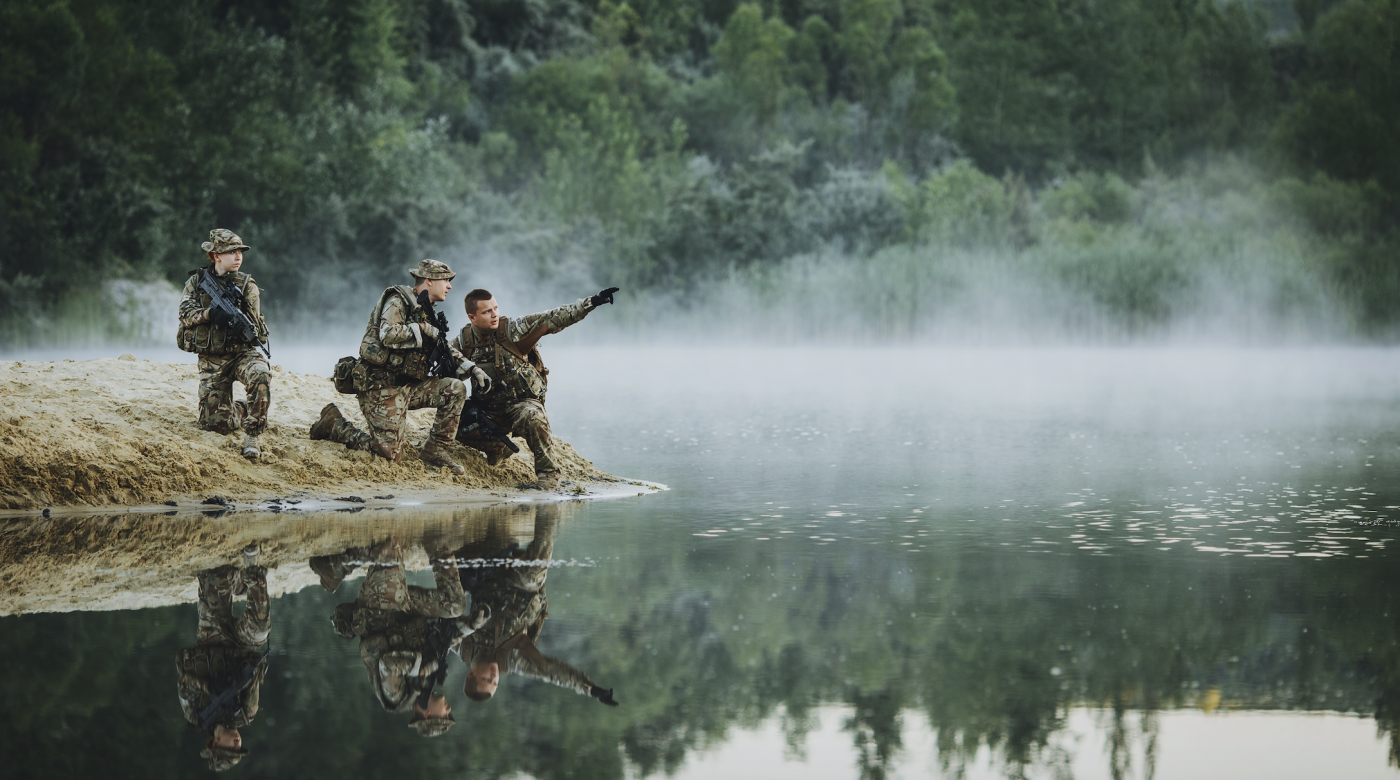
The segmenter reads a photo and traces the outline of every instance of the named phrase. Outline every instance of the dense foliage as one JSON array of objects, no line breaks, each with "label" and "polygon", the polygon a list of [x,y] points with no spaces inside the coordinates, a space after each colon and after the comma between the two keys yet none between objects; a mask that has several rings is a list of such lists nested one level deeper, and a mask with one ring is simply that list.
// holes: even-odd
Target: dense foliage
[{"label": "dense foliage", "polygon": [[[528,284],[580,290],[605,280],[662,306],[715,300],[716,290],[741,289],[778,308],[811,309],[790,282],[795,274],[822,288],[861,277],[859,292],[872,300],[912,294],[883,268],[892,263],[944,291],[944,300],[918,298],[917,307],[948,306],[949,291],[985,286],[971,266],[1029,288],[1064,291],[1064,304],[1045,315],[1073,336],[1084,319],[1133,334],[1155,332],[1201,310],[1209,289],[1255,289],[1253,305],[1287,320],[1301,290],[1325,300],[1302,308],[1333,325],[1328,335],[1389,335],[1400,321],[1393,302],[1400,291],[1400,100],[1400,0],[1298,0],[1290,6],[1207,0],[983,0],[687,0],[682,2],[587,0],[145,0],[14,0],[0,10],[0,343],[50,340],[109,323],[98,310],[114,279],[182,281],[210,227],[232,227],[257,248],[255,267],[274,319],[289,325],[304,310],[342,310],[347,321],[361,317],[367,295],[422,256],[440,256],[474,276],[504,265]],[[876,326],[871,334],[927,333],[940,327],[918,317],[907,327]]]}]

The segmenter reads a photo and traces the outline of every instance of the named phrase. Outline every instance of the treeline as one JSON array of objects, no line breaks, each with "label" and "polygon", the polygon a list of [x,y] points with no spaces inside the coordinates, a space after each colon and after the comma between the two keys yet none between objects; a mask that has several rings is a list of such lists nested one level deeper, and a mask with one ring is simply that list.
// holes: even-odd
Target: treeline
[{"label": "treeline", "polygon": [[[555,0],[18,1],[0,9],[0,344],[73,337],[75,328],[111,327],[112,279],[182,281],[210,227],[233,227],[252,245],[272,316],[290,324],[302,310],[363,315],[362,290],[396,280],[420,256],[441,256],[471,276],[582,290],[606,280],[662,307],[715,300],[716,290],[743,289],[771,308],[811,309],[793,278],[829,287],[861,278],[856,292],[875,302],[910,295],[884,264],[936,290],[1051,286],[1065,295],[1049,316],[1071,334],[1108,328],[1150,334],[1195,313],[1211,289],[1261,288],[1240,278],[1267,280],[1251,305],[1287,320],[1301,308],[1340,335],[1388,336],[1399,323],[1400,247],[1400,0],[1296,0],[1292,5],[1198,0],[1055,0],[780,0],[776,2]],[[875,328],[876,335],[929,333],[928,309],[959,310],[956,302],[918,298],[908,326]],[[985,285],[969,268],[996,269]]]}]

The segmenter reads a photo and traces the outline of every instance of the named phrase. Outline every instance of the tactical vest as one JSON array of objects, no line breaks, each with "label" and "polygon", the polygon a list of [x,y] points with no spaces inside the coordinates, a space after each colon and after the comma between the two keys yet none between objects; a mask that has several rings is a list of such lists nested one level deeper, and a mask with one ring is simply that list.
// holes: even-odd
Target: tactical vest
[{"label": "tactical vest", "polygon": [[[382,343],[379,333],[384,307],[393,296],[398,296],[404,302],[410,323],[426,321],[426,312],[417,305],[411,286],[395,286],[385,290],[371,314],[360,348],[360,358],[366,363],[371,375],[378,374],[381,382],[370,382],[370,384],[389,384],[422,381],[428,377],[428,350],[425,346],[413,349],[390,349]],[[357,390],[374,389],[356,386]]]},{"label": "tactical vest", "polygon": [[535,398],[543,403],[546,395],[548,370],[544,365],[537,346],[533,346],[524,354],[517,344],[508,340],[510,323],[508,318],[501,317],[497,328],[488,341],[478,342],[473,327],[467,326],[462,333],[461,343],[463,355],[483,370],[492,379],[493,387],[490,393],[483,397],[483,403],[492,408]]},{"label": "tactical vest", "polygon": [[[268,664],[266,657],[259,661],[261,654],[258,650],[217,645],[198,645],[180,649],[177,654],[177,668],[180,673],[206,681],[210,686],[225,685],[249,663],[258,663],[251,685],[240,694],[239,699],[244,711],[238,717],[219,725],[236,728],[248,724],[256,714],[258,689],[264,678]],[[211,703],[211,694],[205,690],[198,700],[191,702],[193,713],[197,714]]]},{"label": "tactical vest", "polygon": [[[177,331],[177,346],[184,351],[209,355],[220,355],[238,352],[253,346],[231,329],[206,322],[190,328],[180,326]],[[261,335],[265,337],[265,331],[258,317],[246,310],[249,285],[254,283],[253,277],[245,273],[234,271],[222,277],[214,275],[216,283],[237,288],[244,296],[243,309]],[[212,307],[212,299],[195,281],[195,296],[201,308]],[[189,276],[194,277],[207,270],[202,268],[190,272]]]}]

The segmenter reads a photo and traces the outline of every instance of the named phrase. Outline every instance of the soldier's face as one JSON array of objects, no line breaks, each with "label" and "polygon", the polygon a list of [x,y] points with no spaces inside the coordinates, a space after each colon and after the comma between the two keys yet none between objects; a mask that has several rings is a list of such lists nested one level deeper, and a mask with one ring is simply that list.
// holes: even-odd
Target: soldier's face
[{"label": "soldier's face", "polygon": [[477,312],[468,316],[472,324],[485,330],[495,330],[499,322],[499,306],[493,297],[477,304]]},{"label": "soldier's face", "polygon": [[472,680],[477,691],[489,693],[494,695],[499,683],[499,666],[495,661],[471,667],[467,676]]},{"label": "soldier's face", "polygon": [[426,718],[444,718],[451,714],[452,708],[447,704],[446,697],[440,694],[435,694],[430,697],[428,707],[422,711]]},{"label": "soldier's face", "polygon": [[233,750],[237,750],[241,748],[241,736],[237,729],[231,729],[221,726],[216,726],[215,732],[212,741],[214,747]]},{"label": "soldier's face", "polygon": [[216,273],[220,275],[239,270],[243,261],[243,253],[240,249],[232,252],[214,254],[213,259]]},{"label": "soldier's face", "polygon": [[428,291],[430,300],[436,303],[445,301],[448,292],[452,287],[451,283],[449,279],[436,279],[434,280],[424,280],[425,289]]}]

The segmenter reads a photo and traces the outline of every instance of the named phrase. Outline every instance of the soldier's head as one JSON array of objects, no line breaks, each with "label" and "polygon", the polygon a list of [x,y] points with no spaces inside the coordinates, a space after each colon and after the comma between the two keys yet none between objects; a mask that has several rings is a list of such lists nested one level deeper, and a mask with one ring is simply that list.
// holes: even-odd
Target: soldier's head
[{"label": "soldier's head", "polygon": [[495,330],[499,323],[499,307],[491,292],[483,289],[475,289],[467,294],[464,304],[470,323],[484,330]]},{"label": "soldier's head", "polygon": [[421,737],[435,737],[441,735],[451,728],[455,721],[451,714],[451,708],[442,694],[431,694],[427,707],[420,706],[416,701],[414,707],[414,714],[408,725],[416,730]]},{"label": "soldier's head", "polygon": [[444,263],[431,259],[424,259],[408,272],[415,280],[414,293],[426,290],[431,301],[440,302],[445,301],[447,293],[452,287],[451,280],[455,277],[455,273]]},{"label": "soldier's head", "polygon": [[236,765],[248,752],[242,745],[241,736],[237,729],[227,728],[221,725],[215,727],[214,734],[206,742],[205,748],[201,751],[200,756],[208,760],[210,769],[214,771],[224,771]]},{"label": "soldier's head", "polygon": [[239,270],[243,261],[243,252],[252,248],[243,243],[242,239],[231,231],[226,229],[213,229],[210,234],[210,239],[202,243],[201,247],[214,265],[215,272],[220,275]]},{"label": "soldier's head", "polygon": [[471,701],[484,702],[492,698],[498,687],[500,673],[498,664],[493,661],[480,661],[471,665],[464,683],[464,693]]}]

